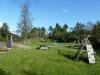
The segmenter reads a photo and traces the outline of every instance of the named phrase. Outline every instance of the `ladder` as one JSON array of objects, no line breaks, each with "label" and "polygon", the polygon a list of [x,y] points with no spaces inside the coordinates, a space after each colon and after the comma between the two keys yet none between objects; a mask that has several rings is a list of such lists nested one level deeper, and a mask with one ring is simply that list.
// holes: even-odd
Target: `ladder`
[{"label": "ladder", "polygon": [[87,36],[85,36],[82,42],[81,43],[81,44],[78,49],[75,55],[75,59],[76,57],[79,61],[80,53],[82,53],[82,49],[83,49],[85,45],[86,47],[86,48],[88,56],[89,63],[95,63],[95,51],[94,51],[92,46],[88,38],[91,36],[89,35]]}]

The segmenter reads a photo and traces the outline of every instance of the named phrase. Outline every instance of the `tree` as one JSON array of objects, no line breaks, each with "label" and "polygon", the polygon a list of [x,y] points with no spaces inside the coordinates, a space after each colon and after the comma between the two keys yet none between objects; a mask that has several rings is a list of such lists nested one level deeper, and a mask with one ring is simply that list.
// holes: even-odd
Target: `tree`
[{"label": "tree", "polygon": [[3,23],[3,25],[1,29],[1,38],[2,36],[3,40],[7,40],[7,39],[9,32],[9,28],[7,24],[8,23]]},{"label": "tree", "polygon": [[33,27],[30,33],[30,38],[36,38],[40,37],[40,28]]},{"label": "tree", "polygon": [[43,26],[41,29],[40,35],[42,36],[40,37],[45,37],[45,34],[46,30]]},{"label": "tree", "polygon": [[55,30],[56,31],[58,32],[59,30],[59,32],[63,30],[61,26],[58,24],[60,23],[56,23]]},{"label": "tree", "polygon": [[90,39],[92,43],[92,44],[99,47],[100,43],[100,22],[98,20],[93,26],[91,30],[90,29],[91,35]]},{"label": "tree", "polygon": [[0,30],[0,41],[2,41],[1,31],[1,27]]},{"label": "tree", "polygon": [[77,22],[75,27],[74,28],[73,33],[74,31],[74,36],[75,36],[78,42],[78,43],[82,43],[81,42],[83,38],[86,34],[86,26],[84,24]]},{"label": "tree", "polygon": [[43,27],[39,28],[33,27],[30,33],[30,38],[36,38],[40,37],[45,38],[46,36],[46,29]]},{"label": "tree", "polygon": [[68,25],[66,24],[64,24],[63,29],[65,31],[67,31],[68,27]]},{"label": "tree", "polygon": [[53,31],[53,27],[51,26],[50,25],[48,30],[52,33]]},{"label": "tree", "polygon": [[27,37],[28,39],[29,33],[32,29],[32,25],[33,27],[32,22],[32,17],[29,10],[28,6],[25,4],[23,4],[21,8],[21,14],[20,19],[18,25],[18,29],[16,30],[20,33],[21,37],[25,39],[26,41]]},{"label": "tree", "polygon": [[67,42],[68,40],[68,31],[67,33],[68,25],[66,24],[64,24],[62,28],[61,24],[60,26],[59,23],[56,23],[56,26],[54,28],[51,26],[50,25],[48,31],[49,29],[50,33],[48,35],[49,38],[54,41],[55,40],[59,42]]},{"label": "tree", "polygon": [[97,20],[96,27],[96,34],[95,32],[97,40],[100,42],[100,22],[98,21]]},{"label": "tree", "polygon": [[62,33],[61,33],[63,29],[62,28],[59,24],[60,23],[56,23],[56,26],[55,27],[52,35],[53,35],[54,40],[58,40],[56,41],[61,42],[62,40]]}]

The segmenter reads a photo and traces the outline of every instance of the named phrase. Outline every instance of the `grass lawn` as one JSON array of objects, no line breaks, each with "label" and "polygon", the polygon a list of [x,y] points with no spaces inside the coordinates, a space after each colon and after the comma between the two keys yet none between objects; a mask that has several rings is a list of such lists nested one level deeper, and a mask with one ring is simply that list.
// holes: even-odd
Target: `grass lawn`
[{"label": "grass lawn", "polygon": [[[49,47],[50,45],[51,47],[48,51],[44,50],[36,50],[36,46],[40,44],[39,42],[33,41],[33,43],[32,43],[30,48],[26,49],[22,48],[13,48],[10,50],[6,52],[2,53],[0,53],[0,75],[100,75],[100,56],[98,51],[98,54],[96,56],[96,64],[88,64],[85,59],[83,59],[86,57],[86,53],[85,55],[81,55],[81,57],[85,57],[83,58],[82,58],[78,61],[72,59],[74,58],[72,58],[75,54],[76,50],[72,48],[66,47],[71,44],[62,43],[52,44],[53,43],[48,43]],[[60,53],[58,53],[58,48],[60,51]]]}]

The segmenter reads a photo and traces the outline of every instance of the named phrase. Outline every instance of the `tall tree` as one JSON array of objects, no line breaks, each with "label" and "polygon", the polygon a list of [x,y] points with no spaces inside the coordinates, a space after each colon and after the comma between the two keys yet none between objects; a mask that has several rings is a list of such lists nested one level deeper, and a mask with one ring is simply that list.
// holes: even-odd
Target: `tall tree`
[{"label": "tall tree", "polygon": [[48,30],[52,33],[53,31],[53,27],[51,26],[50,25]]},{"label": "tall tree", "polygon": [[29,33],[32,29],[32,25],[33,27],[32,22],[32,17],[29,10],[28,6],[25,4],[23,4],[21,8],[21,12],[20,19],[18,25],[18,30],[16,30],[20,33],[21,37],[24,37],[22,38],[27,39]]},{"label": "tall tree", "polygon": [[52,39],[50,40],[55,40],[59,42],[67,42],[68,40],[67,36],[68,38],[68,31],[67,33],[68,25],[66,24],[64,24],[62,28],[61,24],[60,26],[59,23],[56,23],[56,26],[54,28],[51,26],[49,26],[49,29],[50,33],[48,34],[48,38]]},{"label": "tall tree", "polygon": [[8,23],[3,23],[3,25],[1,29],[1,35],[3,39],[3,40],[7,40],[7,39],[9,32],[9,28],[7,24]]},{"label": "tall tree", "polygon": [[45,37],[46,30],[43,26],[41,29],[41,33],[40,31],[41,34],[41,37]]},{"label": "tall tree", "polygon": [[49,32],[49,34],[47,35],[49,39],[53,40],[54,39],[53,36],[54,28],[51,26],[49,26],[49,30],[48,28]]},{"label": "tall tree", "polygon": [[62,42],[62,37],[63,33],[62,35],[63,30],[61,26],[58,24],[60,23],[56,23],[56,25],[53,32],[53,36],[54,40],[57,40],[58,42]]},{"label": "tall tree", "polygon": [[30,33],[30,38],[35,38],[40,37],[40,28],[33,27]]},{"label": "tall tree", "polygon": [[83,38],[86,34],[86,26],[84,24],[77,22],[75,27],[74,30],[75,37],[77,38],[79,44],[80,43],[81,43],[82,38],[83,40],[82,36]]},{"label": "tall tree", "polygon": [[63,29],[65,31],[67,31],[68,27],[68,25],[66,24],[64,24]]},{"label": "tall tree", "polygon": [[59,23],[56,23],[55,30],[56,31],[62,31],[63,30],[61,26],[60,27]]},{"label": "tall tree", "polygon": [[100,42],[100,22],[98,21],[97,20],[96,27],[96,37],[99,42]]},{"label": "tall tree", "polygon": [[100,46],[100,22],[98,20],[95,25],[94,23],[93,29],[91,31],[92,34],[91,35],[92,43],[95,44],[99,44]]}]

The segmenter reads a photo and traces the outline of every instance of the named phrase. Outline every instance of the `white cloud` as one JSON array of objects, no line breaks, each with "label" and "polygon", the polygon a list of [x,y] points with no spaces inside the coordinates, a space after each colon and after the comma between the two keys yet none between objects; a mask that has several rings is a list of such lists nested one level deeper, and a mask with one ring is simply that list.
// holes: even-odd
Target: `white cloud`
[{"label": "white cloud", "polygon": [[68,10],[65,8],[63,8],[62,11],[66,14],[68,14]]}]

